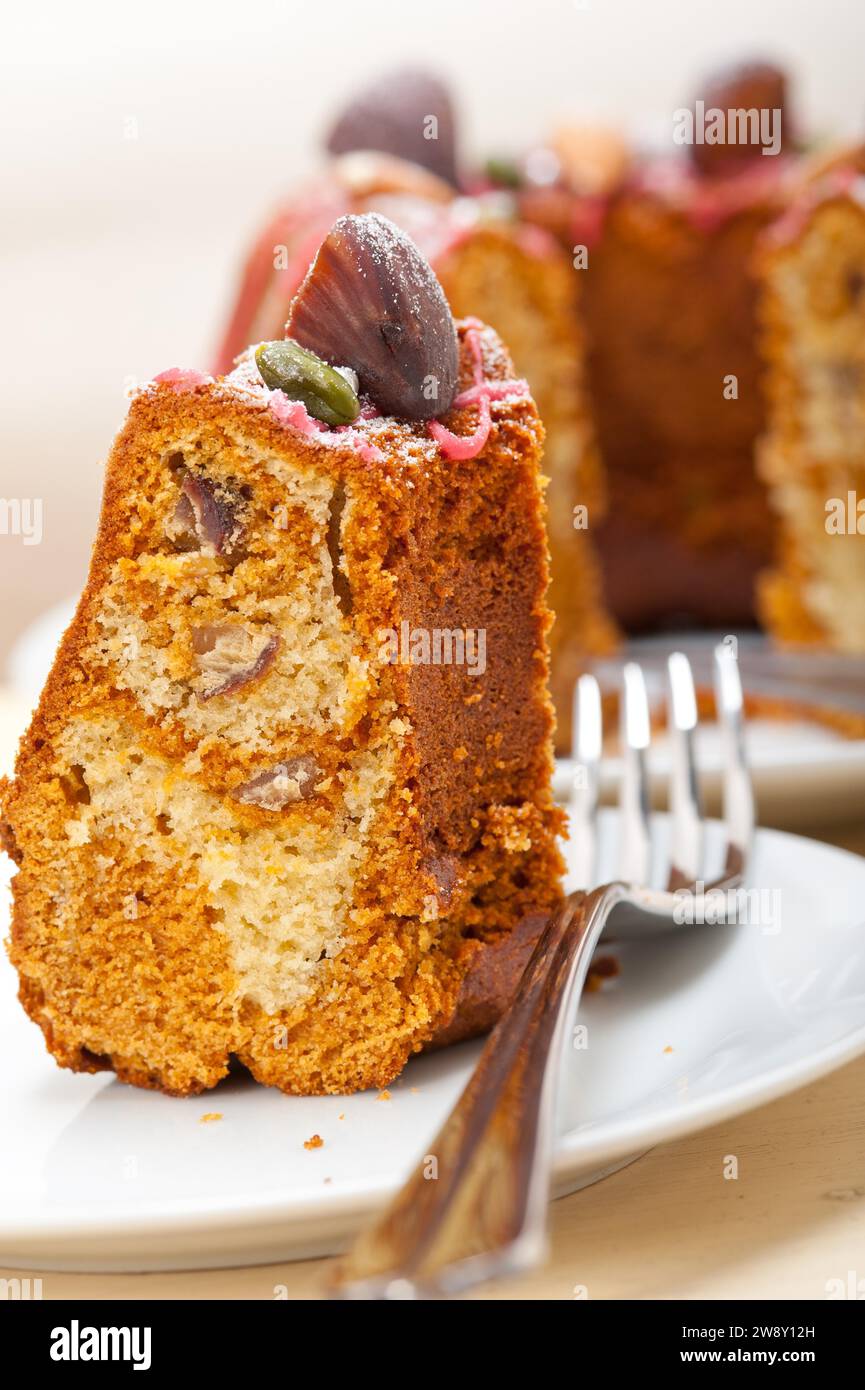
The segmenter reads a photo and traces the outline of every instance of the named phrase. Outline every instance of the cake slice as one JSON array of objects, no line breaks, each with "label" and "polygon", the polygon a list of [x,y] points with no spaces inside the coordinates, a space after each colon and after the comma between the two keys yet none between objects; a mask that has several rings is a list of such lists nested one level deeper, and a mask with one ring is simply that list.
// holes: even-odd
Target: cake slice
[{"label": "cake slice", "polygon": [[768,417],[760,452],[760,465],[780,527],[775,568],[763,577],[760,588],[761,616],[772,633],[786,642],[827,645],[842,651],[865,652],[865,179],[865,158],[861,149],[837,158],[804,190],[783,219],[767,234],[759,256]]},{"label": "cake slice", "polygon": [[172,369],[138,392],[107,464],[103,510],[88,582],[2,797],[5,843],[18,865],[10,955],[20,975],[20,997],[59,1064],[87,1072],[111,1067],[123,1081],[184,1095],[216,1084],[235,1056],[261,1081],[295,1093],[345,1092],[390,1083],[414,1050],[488,1025],[507,997],[501,970],[517,971],[508,942],[526,946],[560,897],[559,814],[550,793],[553,714],[547,692],[548,566],[539,463],[544,432],[535,406],[496,333],[474,321],[455,326],[434,276],[410,241],[382,217],[345,217],[332,228],[292,308],[293,340],[260,344],[223,380]]},{"label": "cake slice", "polygon": [[366,151],[335,159],[323,175],[293,192],[261,232],[249,256],[217,360],[218,370],[226,371],[247,342],[280,334],[292,299],[327,226],[339,214],[378,211],[409,233],[433,266],[456,316],[476,316],[493,325],[508,344],[518,373],[527,379],[546,428],[544,466],[550,480],[547,511],[552,575],[550,601],[557,618],[551,635],[552,685],[561,748],[568,749],[572,692],[575,680],[592,656],[613,651],[619,634],[604,607],[593,543],[606,511],[605,493],[584,384],[585,345],[580,322],[580,277],[565,252],[546,231],[517,220],[508,197],[458,197],[455,188],[412,162]]}]

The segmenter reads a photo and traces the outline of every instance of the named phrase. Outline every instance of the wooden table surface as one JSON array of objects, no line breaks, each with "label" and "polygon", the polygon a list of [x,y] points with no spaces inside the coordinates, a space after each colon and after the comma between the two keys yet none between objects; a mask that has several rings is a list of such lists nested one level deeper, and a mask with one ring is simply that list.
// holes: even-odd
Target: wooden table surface
[{"label": "wooden table surface", "polygon": [[[865,1056],[815,1084],[761,1108],[671,1144],[662,1145],[609,1178],[551,1205],[551,1258],[534,1274],[485,1288],[476,1298],[546,1300],[641,1298],[680,1299],[827,1298],[827,1293],[861,1280],[858,1297],[865,1298]],[[92,1275],[42,1274],[44,1298],[305,1299],[318,1297],[327,1260],[238,1269],[147,1275]],[[865,828],[858,826],[820,834],[820,838],[865,855]],[[724,1178],[725,1161],[732,1154],[738,1159],[738,1178]],[[8,1277],[25,1272],[1,1270]]]}]

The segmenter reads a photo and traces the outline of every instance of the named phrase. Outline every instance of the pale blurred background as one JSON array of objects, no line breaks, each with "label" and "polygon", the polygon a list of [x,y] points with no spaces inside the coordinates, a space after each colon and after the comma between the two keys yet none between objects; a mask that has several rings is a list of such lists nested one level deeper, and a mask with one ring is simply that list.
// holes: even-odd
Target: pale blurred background
[{"label": "pale blurred background", "polygon": [[639,133],[669,132],[673,110],[684,103],[704,70],[730,57],[770,55],[787,66],[806,127],[849,134],[865,129],[862,67],[865,8],[855,0],[573,0],[474,0],[435,0],[414,6],[402,0],[315,0],[311,3],[151,0],[148,4],[39,2],[7,17],[0,61],[3,144],[0,379],[3,385],[1,497],[43,498],[44,538],[38,547],[0,534],[0,673],[13,640],[39,611],[81,587],[97,515],[102,462],[125,409],[124,387],[171,365],[207,366],[245,245],[263,213],[295,177],[315,167],[319,136],[343,96],[374,73],[407,59],[430,65],[452,80],[460,108],[464,154],[504,151],[527,144],[564,113],[611,118]]}]

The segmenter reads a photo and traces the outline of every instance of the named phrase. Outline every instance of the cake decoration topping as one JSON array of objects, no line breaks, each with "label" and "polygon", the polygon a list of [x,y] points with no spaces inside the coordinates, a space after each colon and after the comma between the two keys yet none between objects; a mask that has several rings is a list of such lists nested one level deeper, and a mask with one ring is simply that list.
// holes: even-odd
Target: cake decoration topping
[{"label": "cake decoration topping", "polygon": [[165,384],[170,386],[177,392],[183,392],[191,390],[198,386],[212,382],[213,378],[208,375],[195,370],[175,367],[166,370],[156,375],[153,379],[156,384]]},{"label": "cake decoration topping", "polygon": [[271,412],[280,424],[289,425],[296,429],[302,434],[309,437],[323,432],[323,427],[320,422],[310,415],[303,402],[289,399],[281,390],[274,390],[270,398],[269,405]]},{"label": "cake decoration topping", "polygon": [[291,306],[285,333],[334,366],[346,362],[357,372],[360,385],[385,413],[412,420],[430,419],[449,410],[457,389],[458,355],[456,332],[450,309],[435,274],[412,241],[388,219],[376,213],[340,217],[324,241]]},{"label": "cake decoration topping", "polygon": [[[269,408],[275,419],[282,425],[291,426],[307,437],[316,436],[324,442],[341,442],[351,448],[363,461],[372,463],[382,459],[381,451],[365,437],[363,433],[351,426],[342,425],[329,429],[311,416],[303,402],[291,400],[280,389],[270,392]],[[374,418],[366,410],[362,410],[360,418]]]},{"label": "cake decoration topping", "polygon": [[473,359],[474,384],[455,397],[453,407],[459,410],[476,404],[480,410],[475,432],[467,436],[456,435],[437,420],[428,423],[428,431],[438,444],[443,457],[450,460],[463,460],[476,457],[486,445],[492,424],[491,401],[510,397],[529,395],[528,382],[523,379],[487,381],[484,374],[479,321],[468,318],[465,338]]},{"label": "cake decoration topping", "polygon": [[301,402],[313,417],[331,427],[353,423],[360,413],[360,403],[351,383],[343,373],[330,366],[314,353],[289,340],[261,343],[255,351],[255,362],[267,387],[282,392],[289,400]]},{"label": "cake decoration topping", "polygon": [[433,75],[425,71],[406,68],[383,75],[350,102],[336,121],[327,140],[328,152],[337,155],[363,150],[390,154],[422,166],[454,186],[457,182],[455,120],[449,93],[443,84]]}]

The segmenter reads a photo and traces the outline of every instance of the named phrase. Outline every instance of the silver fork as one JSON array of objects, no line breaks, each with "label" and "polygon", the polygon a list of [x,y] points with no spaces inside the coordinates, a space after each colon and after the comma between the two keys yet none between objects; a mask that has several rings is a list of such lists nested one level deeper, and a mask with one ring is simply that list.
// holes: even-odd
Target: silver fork
[{"label": "silver fork", "polygon": [[[403,1188],[336,1266],[329,1285],[332,1296],[348,1299],[403,1300],[453,1296],[485,1280],[536,1265],[545,1254],[555,1095],[571,1026],[594,948],[615,909],[617,937],[668,930],[684,920],[699,920],[696,909],[711,896],[739,888],[746,872],[754,824],[754,807],[743,747],[743,695],[733,647],[722,643],[715,651],[715,691],[724,755],[725,861],[721,876],[708,884],[699,879],[703,825],[698,796],[693,741],[698,706],[688,658],[676,652],[668,660],[668,721],[672,760],[670,780],[671,860],[664,888],[652,887],[647,760],[650,737],[650,710],[642,669],[632,662],[625,666],[622,705],[623,770],[620,791],[619,879],[601,886],[572,893],[547,923],[510,1006],[487,1041],[474,1072],[456,1106]],[[591,885],[597,859],[596,817],[602,738],[601,697],[595,678],[584,674],[575,693],[577,771],[571,805],[571,832],[579,881]],[[692,913],[677,913],[683,891],[693,893]]]}]

